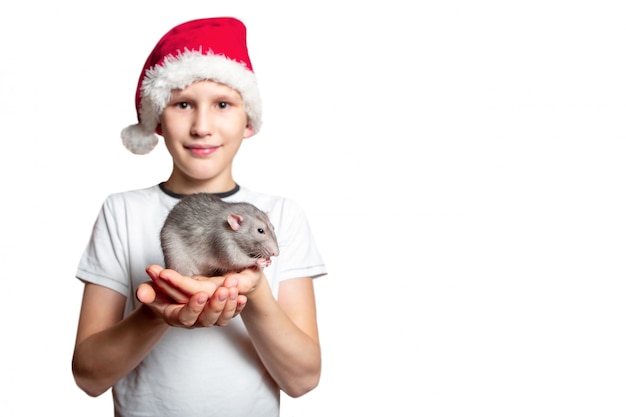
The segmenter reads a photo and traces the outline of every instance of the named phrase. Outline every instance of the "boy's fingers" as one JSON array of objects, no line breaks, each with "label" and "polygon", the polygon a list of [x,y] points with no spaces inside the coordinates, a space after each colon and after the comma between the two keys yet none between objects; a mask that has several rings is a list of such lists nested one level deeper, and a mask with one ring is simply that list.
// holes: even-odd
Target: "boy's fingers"
[{"label": "boy's fingers", "polygon": [[219,320],[226,306],[229,299],[229,290],[225,288],[221,287],[218,288],[210,299],[210,303],[206,307],[198,321],[201,326],[207,326],[220,325]]},{"label": "boy's fingers", "polygon": [[188,303],[181,309],[179,313],[178,320],[182,326],[187,327],[194,327],[200,315],[203,311],[209,298],[207,294],[203,293],[199,293],[192,296]]},{"label": "boy's fingers", "polygon": [[186,302],[189,297],[193,294],[204,292],[210,295],[214,293],[216,288],[222,285],[224,281],[224,277],[195,277],[193,278],[182,275],[175,271],[167,269],[164,269],[153,279],[156,284],[168,292],[175,299],[180,302]]},{"label": "boy's fingers", "polygon": [[138,300],[144,304],[150,304],[156,300],[156,292],[154,288],[152,283],[146,283],[140,284],[137,290],[136,295]]},{"label": "boy's fingers", "polygon": [[220,315],[217,320],[216,325],[221,326],[226,326],[230,321],[236,314],[236,310],[238,305],[238,292],[236,288],[229,288],[228,295],[225,305]]},{"label": "boy's fingers", "polygon": [[153,278],[153,282],[159,287],[160,291],[170,297],[174,300],[179,303],[187,303],[193,293],[186,293],[182,291],[177,287],[171,284],[169,280],[162,279],[161,274]]}]

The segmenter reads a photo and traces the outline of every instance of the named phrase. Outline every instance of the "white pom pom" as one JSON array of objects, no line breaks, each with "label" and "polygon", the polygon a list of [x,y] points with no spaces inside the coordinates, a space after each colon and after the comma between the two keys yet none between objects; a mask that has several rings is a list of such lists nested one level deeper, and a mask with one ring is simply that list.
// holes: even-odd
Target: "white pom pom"
[{"label": "white pom pom", "polygon": [[138,124],[127,126],[122,130],[121,135],[122,141],[125,147],[134,154],[143,155],[148,153],[154,149],[158,142],[158,137],[153,131],[148,131]]}]

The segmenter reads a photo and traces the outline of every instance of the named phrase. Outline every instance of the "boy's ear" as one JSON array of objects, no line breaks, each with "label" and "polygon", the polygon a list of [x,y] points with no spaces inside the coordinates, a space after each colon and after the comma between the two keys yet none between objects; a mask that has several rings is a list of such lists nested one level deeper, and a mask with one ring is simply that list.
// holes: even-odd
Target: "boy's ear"
[{"label": "boy's ear", "polygon": [[243,137],[246,138],[248,138],[254,135],[254,128],[249,124],[247,124],[245,129]]}]

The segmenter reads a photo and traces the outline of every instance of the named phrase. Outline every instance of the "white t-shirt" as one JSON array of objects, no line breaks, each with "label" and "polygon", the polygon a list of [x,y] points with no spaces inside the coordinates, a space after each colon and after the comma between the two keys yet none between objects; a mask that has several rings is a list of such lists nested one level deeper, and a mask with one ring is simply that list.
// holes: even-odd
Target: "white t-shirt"
[{"label": "white t-shirt", "polygon": [[[230,416],[279,417],[279,389],[264,368],[253,347],[240,317],[236,317],[225,327],[194,329],[171,328],[137,368],[132,371],[113,386],[113,394],[116,416],[157,416],[161,417]],[[156,185],[148,188],[113,194],[107,197],[95,222],[91,238],[80,260],[76,275],[80,280],[104,286],[125,295],[127,299],[125,316],[139,305],[135,293],[139,284],[149,280],[144,268],[151,264],[163,265],[163,255],[160,244],[160,230],[168,213],[179,200],[179,196],[171,195]],[[223,197],[224,201],[243,201],[251,203],[268,213],[276,232],[280,253],[264,271],[275,298],[281,281],[292,278],[321,276],[327,273],[304,213],[296,203],[288,199],[254,192],[242,187]]]}]

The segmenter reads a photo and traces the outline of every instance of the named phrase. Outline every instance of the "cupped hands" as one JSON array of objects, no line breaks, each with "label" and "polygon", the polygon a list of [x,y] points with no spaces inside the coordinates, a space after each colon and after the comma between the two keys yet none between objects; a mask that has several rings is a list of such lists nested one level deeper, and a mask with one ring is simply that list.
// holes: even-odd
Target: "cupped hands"
[{"label": "cupped hands", "polygon": [[247,295],[254,291],[262,274],[262,268],[253,268],[239,272],[216,277],[189,277],[182,275],[171,269],[165,269],[158,265],[150,265],[145,269],[151,280],[140,285],[136,294],[138,300],[151,309],[153,313],[171,326],[189,328],[219,326],[225,326],[242,311],[247,302]]}]

